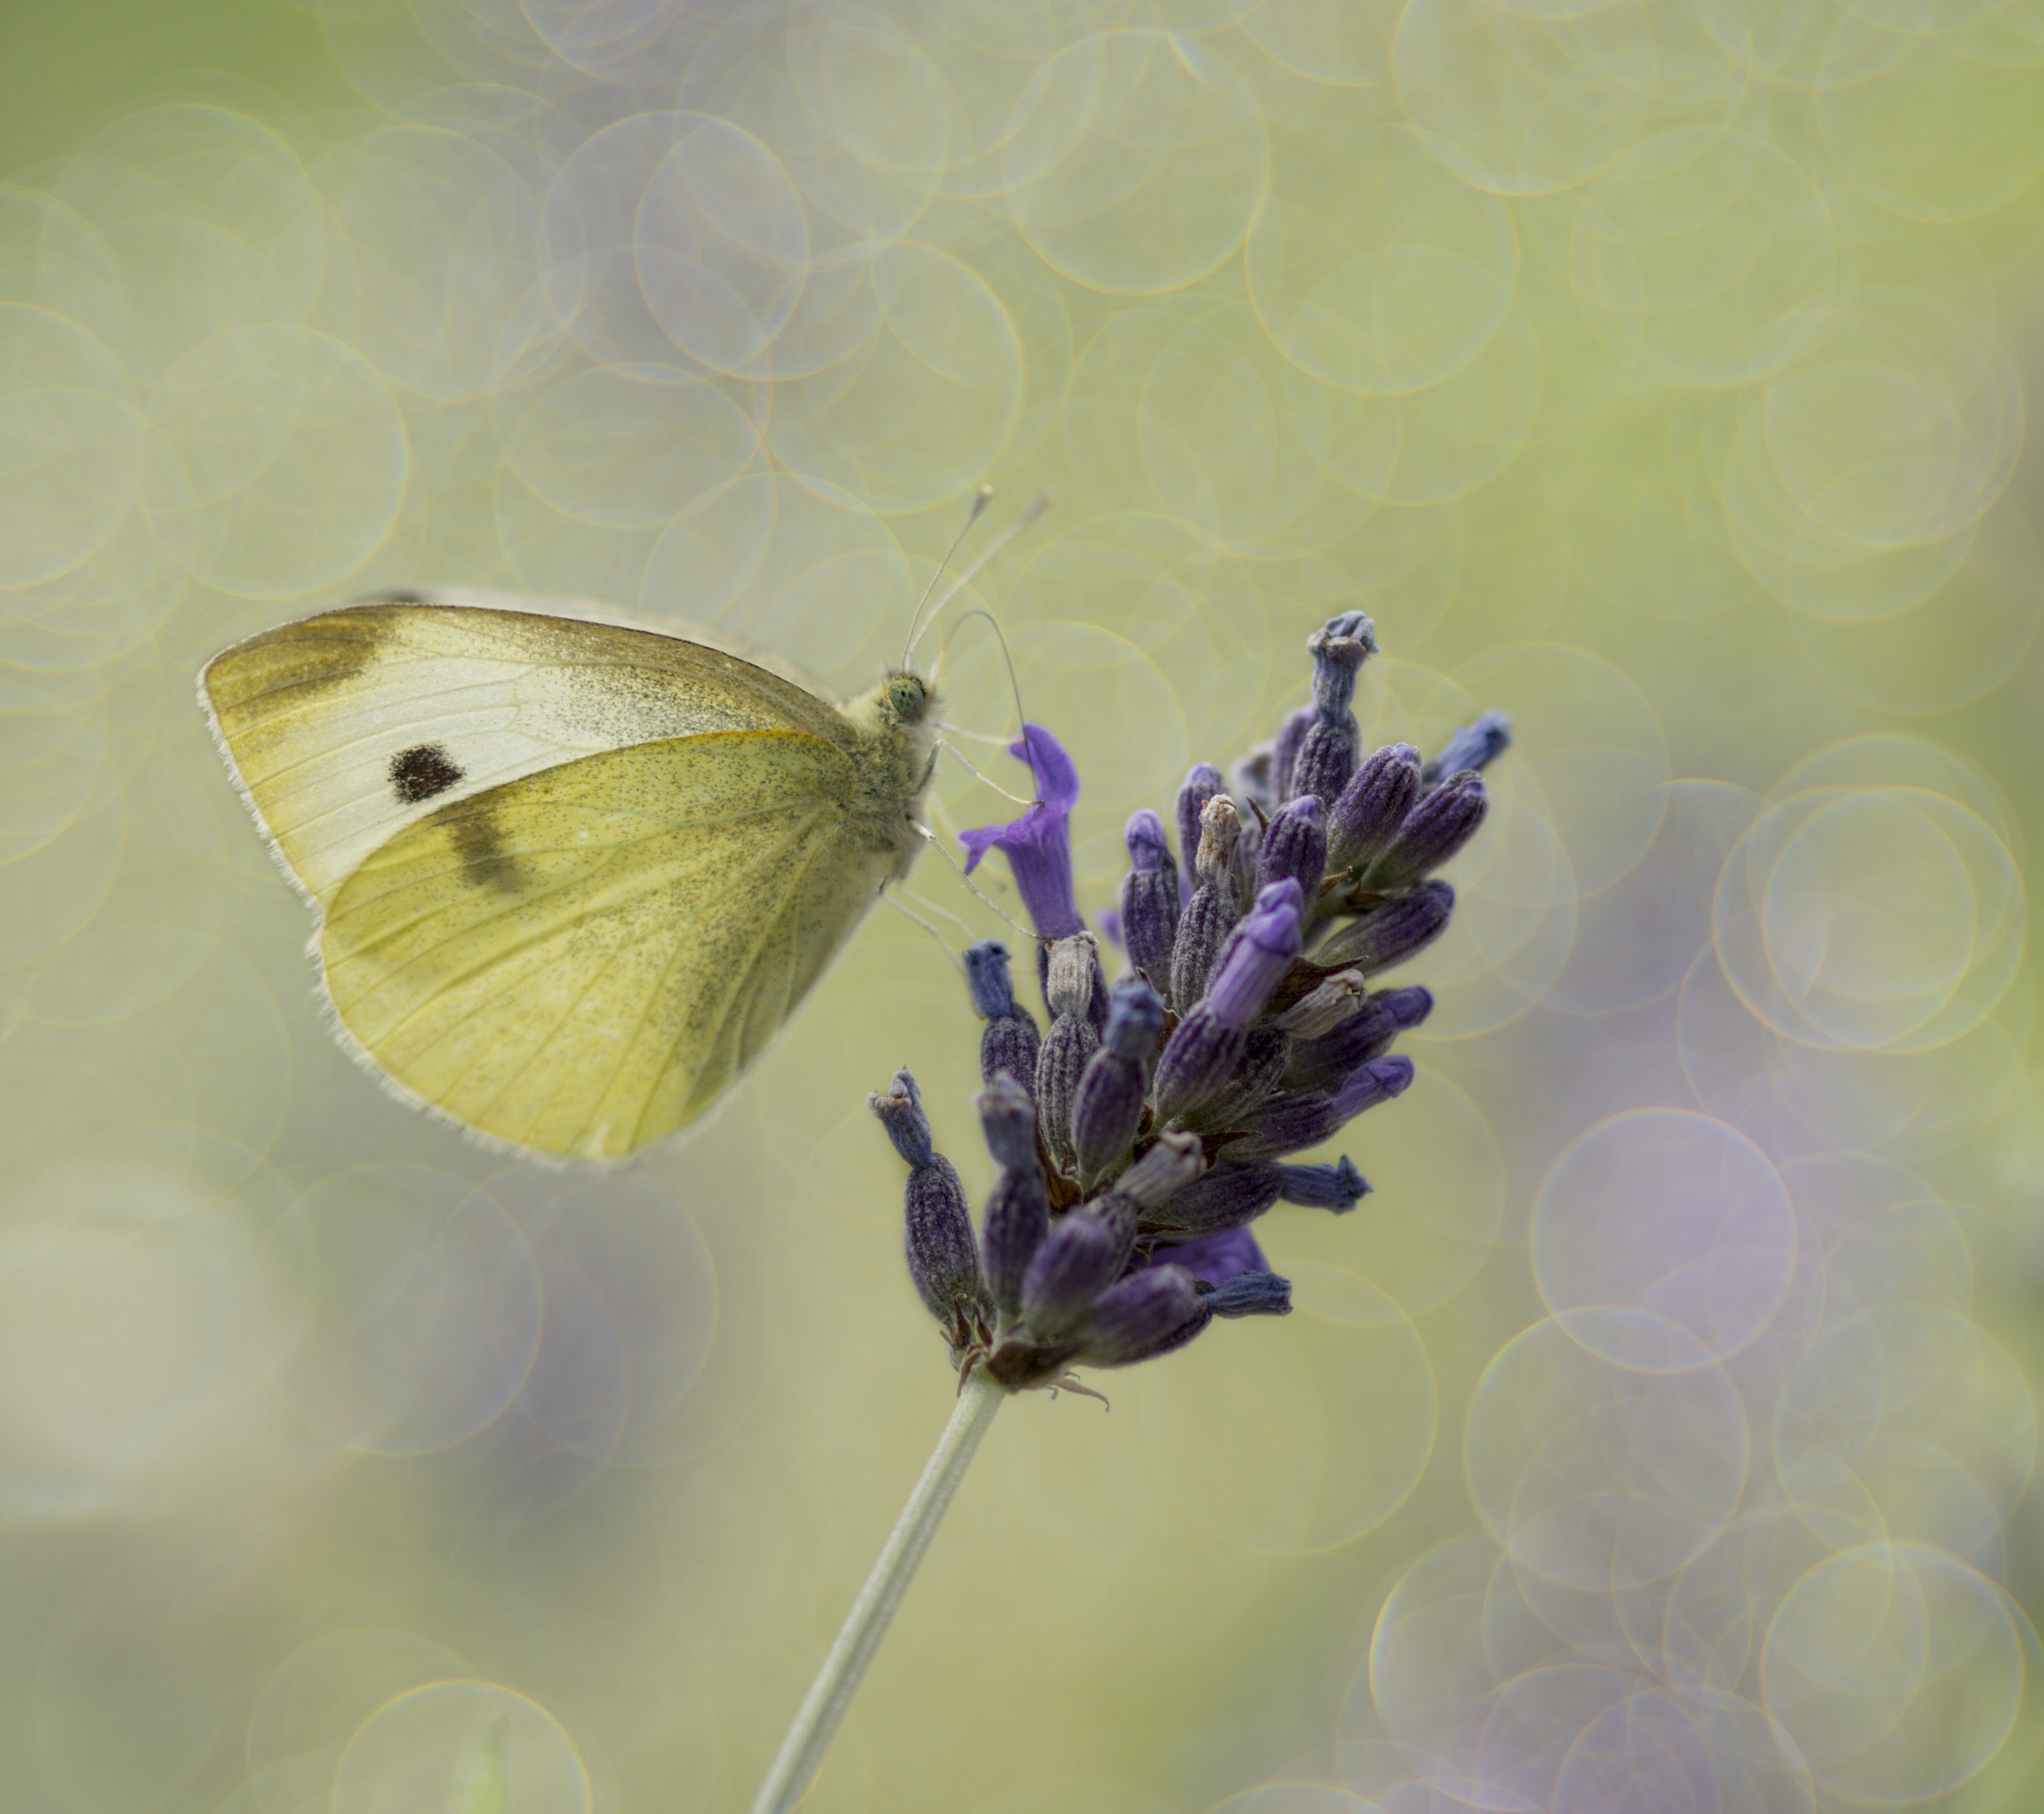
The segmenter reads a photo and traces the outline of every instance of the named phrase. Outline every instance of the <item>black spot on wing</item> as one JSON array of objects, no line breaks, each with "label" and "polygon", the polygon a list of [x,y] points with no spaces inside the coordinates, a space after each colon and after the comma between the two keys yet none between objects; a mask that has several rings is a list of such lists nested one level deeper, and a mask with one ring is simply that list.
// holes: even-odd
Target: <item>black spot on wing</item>
[{"label": "black spot on wing", "polygon": [[432,798],[448,790],[463,778],[464,772],[439,745],[425,744],[402,750],[390,758],[389,777],[393,792],[401,804],[416,804]]}]

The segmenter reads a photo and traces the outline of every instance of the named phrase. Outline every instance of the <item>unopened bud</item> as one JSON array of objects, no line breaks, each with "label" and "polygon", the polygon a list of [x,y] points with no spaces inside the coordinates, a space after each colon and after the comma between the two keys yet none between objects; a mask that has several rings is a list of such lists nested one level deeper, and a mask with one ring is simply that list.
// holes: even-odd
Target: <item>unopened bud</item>
[{"label": "unopened bud", "polygon": [[1480,774],[1464,770],[1448,777],[1437,787],[1424,793],[1363,877],[1363,887],[1388,890],[1405,887],[1450,859],[1468,842],[1482,822],[1487,810],[1487,791]]},{"label": "unopened bud", "polygon": [[1342,923],[1315,950],[1314,957],[1323,966],[1355,967],[1372,976],[1413,955],[1437,938],[1447,926],[1455,900],[1451,885],[1431,878],[1407,893],[1374,902]]},{"label": "unopened bud", "polygon": [[1075,1165],[1083,1187],[1108,1174],[1127,1157],[1144,1114],[1148,1075],[1164,1013],[1163,1001],[1142,977],[1132,976],[1118,982],[1112,993],[1103,1045],[1088,1061],[1077,1085],[1071,1119]]},{"label": "unopened bud", "polygon": [[1325,870],[1327,845],[1320,802],[1309,793],[1286,803],[1278,810],[1266,831],[1259,851],[1256,881],[1259,889],[1287,878],[1297,883],[1307,904],[1316,899]]},{"label": "unopened bud", "polygon": [[1382,746],[1361,762],[1328,811],[1328,868],[1344,871],[1372,861],[1395,833],[1416,800],[1421,786],[1421,764],[1418,750],[1408,743]]},{"label": "unopened bud", "polygon": [[1511,741],[1510,719],[1499,711],[1484,712],[1473,724],[1457,728],[1436,758],[1426,764],[1422,778],[1428,785],[1463,770],[1480,770],[1509,746]]},{"label": "unopened bud", "polygon": [[1176,815],[1180,850],[1188,890],[1197,885],[1196,863],[1201,836],[1203,813],[1208,802],[1226,792],[1226,783],[1219,769],[1208,763],[1198,763],[1191,769],[1177,796]]},{"label": "unopened bud", "polygon": [[1130,964],[1144,974],[1160,992],[1170,988],[1173,952],[1181,909],[1179,874],[1172,865],[1161,819],[1146,808],[1131,816],[1125,834],[1133,868],[1121,884],[1120,901],[1123,937]]}]

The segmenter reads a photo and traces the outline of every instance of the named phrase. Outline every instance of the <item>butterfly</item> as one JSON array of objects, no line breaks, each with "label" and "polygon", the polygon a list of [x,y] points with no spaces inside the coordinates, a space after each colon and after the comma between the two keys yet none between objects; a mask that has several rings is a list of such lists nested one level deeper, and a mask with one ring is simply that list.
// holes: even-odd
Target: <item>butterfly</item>
[{"label": "butterfly", "polygon": [[532,601],[454,592],[386,595],[265,631],[215,656],[200,676],[200,695],[225,757],[274,854],[318,916],[312,946],[342,1042],[404,1100],[442,1114],[491,1140],[545,1154],[614,1159],[691,1124],[764,1052],[840,950],[886,882],[906,876],[922,840],[916,817],[934,767],[940,712],[930,681],[904,667],[848,702],[761,653],[536,609]]}]

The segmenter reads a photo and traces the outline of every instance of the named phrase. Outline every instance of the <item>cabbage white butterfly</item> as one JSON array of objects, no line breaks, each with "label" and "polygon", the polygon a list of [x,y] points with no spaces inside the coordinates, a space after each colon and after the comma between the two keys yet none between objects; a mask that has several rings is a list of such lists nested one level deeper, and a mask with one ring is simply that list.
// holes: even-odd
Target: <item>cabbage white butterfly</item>
[{"label": "cabbage white butterfly", "polygon": [[318,916],[312,946],[341,1041],[397,1094],[497,1141],[550,1154],[613,1159],[689,1125],[760,1056],[847,940],[885,882],[907,875],[922,837],[914,821],[934,767],[939,711],[930,682],[905,667],[841,704],[792,669],[752,651],[533,609],[533,601],[453,592],[389,595],[264,631],[213,658],[200,677],[200,696],[226,760],[278,861]]}]

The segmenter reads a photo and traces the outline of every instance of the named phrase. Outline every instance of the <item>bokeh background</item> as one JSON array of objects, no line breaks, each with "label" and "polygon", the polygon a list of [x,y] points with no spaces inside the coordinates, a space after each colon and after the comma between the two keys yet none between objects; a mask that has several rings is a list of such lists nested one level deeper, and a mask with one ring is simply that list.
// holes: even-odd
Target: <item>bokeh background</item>
[{"label": "bokeh background", "polygon": [[[811,1799],[818,1813],[1762,1814],[2044,1806],[2035,1446],[2043,1271],[2026,835],[2040,809],[2038,464],[2022,443],[2044,328],[2044,9],[2034,0],[1007,0],[682,6],[666,0],[91,0],[0,13],[0,1806],[113,1814],[544,1814],[741,1808],[948,1410],[953,1380],[898,1259],[898,1169],[862,1099],[907,1063],[975,1190],[974,1024],[941,944],[882,909],[772,1056],[694,1139],[604,1176],[509,1163],[387,1100],[323,1032],[294,901],[245,818],[192,700],[197,667],[230,640],[377,587],[458,584],[577,599],[750,636],[850,691],[886,663],[974,485],[1000,487],[988,531],[1047,489],[1057,504],[970,589],[1003,625],[1026,703],[1078,756],[1081,893],[1110,904],[1126,814],[1264,736],[1304,692],[1304,635],[1334,609],[1369,610],[1384,648],[1358,693],[1366,735],[1427,744],[1491,705],[1517,724],[1449,937],[1399,975],[1436,990],[1411,1093],[1348,1131],[1375,1193],[1345,1219],[1280,1207],[1262,1229],[1300,1306],[1072,1396],[1004,1409]],[[994,634],[960,605],[937,634],[954,722],[985,734],[1014,717]],[[930,855],[912,889],[951,947],[1000,924]],[[948,761],[934,815],[950,828],[1012,810]]]}]

